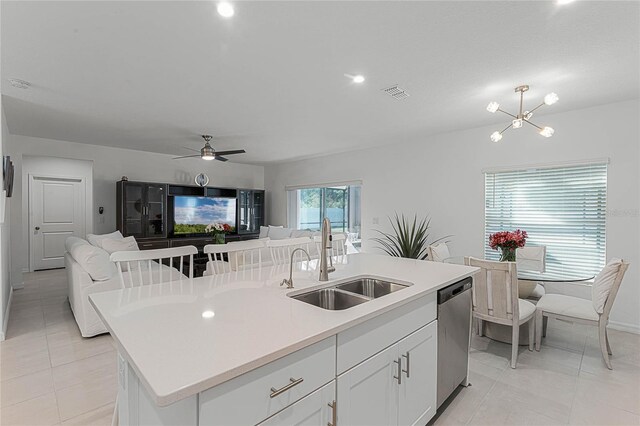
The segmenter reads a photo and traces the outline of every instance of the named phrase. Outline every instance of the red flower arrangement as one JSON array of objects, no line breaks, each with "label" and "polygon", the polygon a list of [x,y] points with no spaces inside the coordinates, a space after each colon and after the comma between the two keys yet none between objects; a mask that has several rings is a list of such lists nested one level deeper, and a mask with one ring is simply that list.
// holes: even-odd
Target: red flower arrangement
[{"label": "red flower arrangement", "polygon": [[518,229],[515,231],[503,231],[492,234],[489,238],[489,244],[492,249],[496,250],[500,248],[502,252],[500,261],[516,261],[515,252],[517,248],[524,247],[528,236],[526,231],[522,231]]}]

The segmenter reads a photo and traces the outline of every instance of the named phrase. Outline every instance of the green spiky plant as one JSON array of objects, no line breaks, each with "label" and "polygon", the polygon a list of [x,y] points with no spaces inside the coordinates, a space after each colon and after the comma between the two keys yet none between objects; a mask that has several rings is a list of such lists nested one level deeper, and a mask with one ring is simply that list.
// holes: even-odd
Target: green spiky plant
[{"label": "green spiky plant", "polygon": [[428,241],[429,235],[430,219],[424,218],[418,221],[416,213],[413,220],[405,218],[403,213],[400,217],[396,212],[395,219],[388,217],[390,223],[393,229],[393,233],[388,233],[378,230],[373,230],[381,235],[371,239],[381,245],[381,249],[391,256],[408,258],[426,260],[428,256],[428,245],[441,241],[446,237],[436,240],[430,243]]}]

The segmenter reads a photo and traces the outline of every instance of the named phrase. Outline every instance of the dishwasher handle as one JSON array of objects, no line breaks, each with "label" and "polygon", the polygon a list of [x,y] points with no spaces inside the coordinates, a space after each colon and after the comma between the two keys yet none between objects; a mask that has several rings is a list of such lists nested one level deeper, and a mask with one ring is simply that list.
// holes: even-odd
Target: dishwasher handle
[{"label": "dishwasher handle", "polygon": [[468,277],[458,282],[448,286],[438,291],[437,299],[438,299],[437,303],[442,304],[468,290],[472,287],[472,277]]}]

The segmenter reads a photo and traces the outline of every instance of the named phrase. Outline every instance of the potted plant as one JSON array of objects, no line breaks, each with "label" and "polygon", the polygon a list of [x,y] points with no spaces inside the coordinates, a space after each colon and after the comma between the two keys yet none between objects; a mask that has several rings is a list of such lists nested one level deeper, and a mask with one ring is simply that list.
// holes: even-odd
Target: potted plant
[{"label": "potted plant", "polygon": [[205,229],[205,231],[213,236],[215,244],[225,244],[225,235],[233,231],[233,229],[229,224],[223,223],[215,222],[217,223],[212,223],[208,225]]},{"label": "potted plant", "polygon": [[489,244],[492,249],[496,250],[500,249],[501,253],[500,261],[505,262],[505,261],[512,262],[516,262],[516,252],[517,248],[524,247],[528,236],[526,231],[518,229],[514,231],[503,231],[492,234],[489,238]]},{"label": "potted plant", "polygon": [[403,213],[400,217],[396,212],[395,219],[388,218],[393,229],[393,233],[386,233],[379,230],[373,230],[381,235],[371,240],[380,244],[382,249],[391,256],[426,260],[428,255],[428,246],[433,243],[443,240],[444,238],[436,240],[431,243],[428,242],[429,235],[428,230],[430,226],[430,219],[424,218],[418,221],[416,214],[412,220],[407,220]]}]

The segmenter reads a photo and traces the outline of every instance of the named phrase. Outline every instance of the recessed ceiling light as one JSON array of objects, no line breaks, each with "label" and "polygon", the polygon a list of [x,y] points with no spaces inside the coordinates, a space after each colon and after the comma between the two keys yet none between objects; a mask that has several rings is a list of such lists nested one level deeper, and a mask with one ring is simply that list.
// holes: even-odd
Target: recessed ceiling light
[{"label": "recessed ceiling light", "polygon": [[219,2],[217,5],[217,11],[222,17],[229,18],[233,16],[234,14],[234,9],[231,3],[223,1],[224,2]]},{"label": "recessed ceiling light", "polygon": [[565,5],[573,2],[576,0],[557,0],[557,4],[560,5]]},{"label": "recessed ceiling light", "polygon": [[364,76],[360,75],[356,75],[355,77],[354,75],[352,79],[354,83],[363,83],[365,80]]},{"label": "recessed ceiling light", "polygon": [[8,80],[12,86],[18,88],[23,89],[27,89],[32,85],[28,82],[23,80],[11,78],[8,79]]},{"label": "recessed ceiling light", "polygon": [[206,319],[213,318],[215,315],[214,311],[209,310],[202,312],[202,317]]}]

